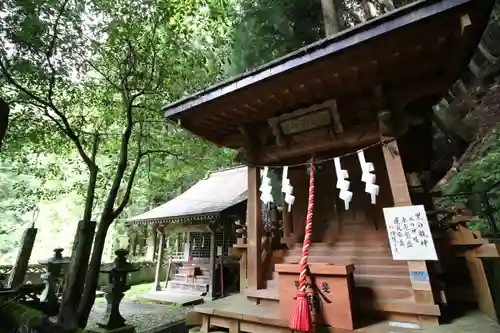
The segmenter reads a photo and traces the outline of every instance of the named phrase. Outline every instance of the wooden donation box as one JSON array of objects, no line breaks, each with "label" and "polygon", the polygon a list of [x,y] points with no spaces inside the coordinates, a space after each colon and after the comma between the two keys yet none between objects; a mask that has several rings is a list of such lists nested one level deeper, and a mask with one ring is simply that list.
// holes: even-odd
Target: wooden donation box
[{"label": "wooden donation box", "polygon": [[[351,305],[351,295],[354,266],[353,264],[345,265],[340,265],[324,263],[313,263],[309,265],[310,275],[307,280],[306,291],[308,300],[314,323],[321,325],[327,325],[334,328],[338,328],[350,330],[354,330],[354,323]],[[289,319],[292,315],[296,293],[299,287],[299,280],[300,264],[275,264],[275,270],[279,275],[279,298],[280,316],[284,319]]]}]

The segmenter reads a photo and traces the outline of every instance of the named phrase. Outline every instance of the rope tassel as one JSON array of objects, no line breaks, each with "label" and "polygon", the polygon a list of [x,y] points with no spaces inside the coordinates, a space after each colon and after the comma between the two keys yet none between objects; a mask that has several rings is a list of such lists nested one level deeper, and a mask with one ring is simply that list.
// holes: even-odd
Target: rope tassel
[{"label": "rope tassel", "polygon": [[296,301],[289,327],[294,330],[301,332],[309,332],[313,331],[313,327],[312,318],[306,293],[306,288],[308,265],[308,256],[312,233],[312,223],[314,207],[314,159],[311,159],[311,163],[309,173],[309,192],[307,213],[306,222],[305,233],[300,264],[299,289],[296,294]]}]

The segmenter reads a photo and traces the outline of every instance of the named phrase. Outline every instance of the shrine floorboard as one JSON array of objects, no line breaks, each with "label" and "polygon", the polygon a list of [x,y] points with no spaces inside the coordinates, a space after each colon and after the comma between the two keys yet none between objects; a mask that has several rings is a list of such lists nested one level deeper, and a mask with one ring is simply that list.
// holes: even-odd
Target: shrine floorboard
[{"label": "shrine floorboard", "polygon": [[[248,300],[244,294],[236,294],[222,299],[199,305],[194,307],[191,317],[192,324],[198,324],[205,327],[209,325],[212,329],[221,328],[229,329],[230,332],[283,333],[289,333],[293,332],[288,328],[288,319],[282,319],[279,315],[279,305],[276,303],[262,303],[258,305]],[[437,333],[496,332],[500,333],[500,325],[479,311],[471,311],[456,319],[446,324],[426,326],[418,330],[391,326],[389,322],[382,322],[363,327],[355,330],[354,332],[375,333],[406,333],[410,332],[429,333]],[[344,330],[335,330],[332,332],[347,332]]]}]

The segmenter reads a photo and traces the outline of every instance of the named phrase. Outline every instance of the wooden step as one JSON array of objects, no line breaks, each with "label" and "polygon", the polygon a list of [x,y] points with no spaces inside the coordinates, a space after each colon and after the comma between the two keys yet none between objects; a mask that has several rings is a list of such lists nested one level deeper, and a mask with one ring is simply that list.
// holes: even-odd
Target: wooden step
[{"label": "wooden step", "polygon": [[366,311],[373,311],[373,309],[383,312],[392,313],[407,314],[419,316],[419,315],[424,316],[439,317],[441,312],[439,306],[435,304],[417,303],[411,301],[405,300],[380,300],[373,302],[370,299],[365,301],[360,301],[355,304],[356,308],[365,310]]},{"label": "wooden step", "polygon": [[413,301],[413,289],[406,287],[389,287],[381,286],[371,287],[355,286],[353,290],[353,300],[358,300],[362,299],[364,300],[368,299],[385,300],[402,300]]},{"label": "wooden step", "polygon": [[273,302],[279,302],[279,290],[276,288],[266,288],[268,289],[252,290],[247,290],[246,293],[248,299],[254,301],[258,303],[260,303],[263,301],[268,303]]},{"label": "wooden step", "polygon": [[361,228],[354,226],[349,226],[351,227],[346,227],[342,229],[341,233],[337,237],[338,239],[349,238],[354,237],[360,239],[383,239],[388,237],[386,229],[368,231],[366,228]]},{"label": "wooden step", "polygon": [[368,240],[348,239],[339,239],[329,247],[335,248],[350,247],[376,248],[390,248],[389,242],[387,240],[381,241],[382,240],[372,241]]},{"label": "wooden step", "polygon": [[178,281],[170,281],[167,288],[170,290],[181,293],[184,293],[196,295],[203,295],[209,292],[209,285],[204,283],[198,283]]},{"label": "wooden step", "polygon": [[[315,255],[334,255],[344,253],[359,253],[360,255],[367,254],[377,254],[388,255],[392,257],[391,249],[388,245],[382,246],[373,247],[365,245],[358,244],[353,246],[344,246],[322,247],[314,247],[310,248],[309,253]],[[297,249],[288,252],[288,255],[300,255],[302,251]]]},{"label": "wooden step", "polygon": [[194,282],[200,284],[209,284],[210,280],[210,278],[209,276],[199,275],[193,277],[189,277],[185,275],[177,274],[175,274],[173,280],[171,281],[177,281],[182,282],[191,281],[194,277]]},{"label": "wooden step", "polygon": [[[204,274],[209,273],[210,270],[209,267],[202,267],[196,266],[196,270],[195,271],[197,275],[202,275]],[[193,267],[185,266],[179,266],[178,269],[178,273],[183,274],[187,274],[192,268]]]},{"label": "wooden step", "polygon": [[354,275],[355,274],[381,275],[389,273],[392,275],[404,275],[408,276],[409,272],[407,265],[396,266],[376,265],[359,265],[358,263],[355,267]]},{"label": "wooden step", "polygon": [[[354,264],[356,269],[357,265],[369,265],[392,266],[403,266],[407,267],[407,263],[402,261],[396,261],[391,258],[393,257],[385,256],[377,256],[355,257],[348,257],[350,256],[342,257],[340,256],[334,257],[316,256],[312,255],[308,257],[310,263],[317,262],[337,264]],[[299,263],[301,256],[287,256],[284,261],[286,263]]]},{"label": "wooden step", "polygon": [[386,286],[395,287],[411,287],[411,282],[409,276],[393,275],[383,274],[385,275],[372,275],[354,274],[354,280],[356,286],[372,287],[382,287]]}]

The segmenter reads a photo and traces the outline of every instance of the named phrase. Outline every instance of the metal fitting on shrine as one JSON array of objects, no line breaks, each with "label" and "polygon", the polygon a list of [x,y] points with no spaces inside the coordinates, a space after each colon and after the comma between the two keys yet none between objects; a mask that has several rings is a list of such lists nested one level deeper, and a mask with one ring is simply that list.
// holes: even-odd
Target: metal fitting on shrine
[{"label": "metal fitting on shrine", "polygon": [[[103,289],[107,303],[106,310],[102,322],[98,324],[103,329],[112,330],[126,327],[125,320],[120,313],[119,308],[120,303],[124,296],[124,293],[131,288],[127,284],[127,278],[128,274],[140,270],[127,261],[126,257],[129,253],[129,251],[125,249],[120,249],[115,252],[116,258],[112,264],[107,265],[100,270],[100,272],[108,274],[108,280],[109,284],[105,287]],[[132,327],[130,331],[134,331]]]}]

